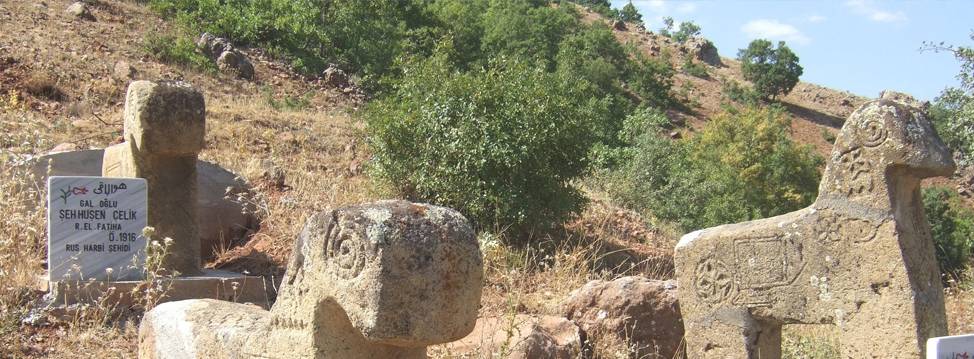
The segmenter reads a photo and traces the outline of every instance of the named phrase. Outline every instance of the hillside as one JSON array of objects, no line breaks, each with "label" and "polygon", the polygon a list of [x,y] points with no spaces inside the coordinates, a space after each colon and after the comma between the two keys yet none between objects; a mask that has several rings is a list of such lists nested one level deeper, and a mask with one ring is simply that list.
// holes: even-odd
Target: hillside
[{"label": "hillside", "polygon": [[[720,55],[720,64],[715,66],[703,62],[696,58],[692,46],[679,44],[667,37],[660,35],[637,24],[625,24],[627,26],[614,28],[615,35],[623,43],[633,45],[647,55],[656,58],[669,57],[671,65],[678,70],[675,79],[676,93],[689,99],[689,111],[672,114],[682,119],[695,128],[699,127],[711,116],[723,111],[721,105],[730,102],[723,91],[724,82],[731,80],[740,83],[746,83],[741,73],[739,62],[732,57],[726,57],[736,53],[737,49],[716,49]],[[868,100],[845,91],[837,90],[805,82],[799,82],[791,93],[780,100],[794,120],[792,124],[794,138],[800,142],[812,145],[822,156],[827,156],[832,146],[822,135],[824,130],[834,134],[841,126],[847,116],[860,105]],[[706,66],[708,76],[704,78],[692,76],[681,70],[684,62],[689,57],[696,63]],[[607,21],[603,16],[580,6],[586,22]]]},{"label": "hillside", "polygon": [[[139,1],[113,0],[90,1],[91,21],[65,12],[72,0],[0,1],[0,174],[0,194],[7,198],[0,231],[0,357],[134,357],[138,315],[113,313],[108,307],[75,309],[42,327],[20,323],[27,310],[43,293],[34,289],[36,277],[45,273],[46,233],[44,212],[33,210],[46,196],[17,165],[53,151],[103,148],[121,141],[125,89],[132,80],[181,79],[202,90],[206,101],[206,142],[200,158],[232,171],[253,186],[253,192],[236,199],[254,206],[262,224],[243,241],[228,244],[206,265],[280,279],[295,239],[309,216],[324,209],[396,196],[367,176],[369,153],[359,112],[367,96],[356,89],[338,88],[319,78],[305,78],[259,48],[242,48],[255,67],[255,80],[249,81],[216,71],[205,71],[168,63],[150,56],[145,48],[148,40],[179,30]],[[537,248],[510,247],[488,234],[481,239],[486,274],[480,314],[497,316],[510,314],[559,315],[563,298],[589,281],[635,274],[664,279],[672,278],[672,249],[680,233],[618,206],[600,193],[585,193],[591,202],[582,213],[555,233],[545,234]],[[686,111],[671,110],[666,114],[687,124],[686,132],[702,127],[727,101],[722,92],[724,80],[743,82],[737,61],[722,56],[722,66],[707,66],[708,78],[699,78],[679,71],[686,53],[668,39],[631,25],[613,35],[658,59],[666,52],[677,71],[673,93],[686,104]],[[826,157],[832,147],[823,133],[836,133],[847,115],[868,99],[802,81],[781,101],[792,117],[792,137]],[[972,329],[964,324],[970,298],[956,295],[948,304],[952,311],[952,333]],[[595,348],[607,357],[624,355],[626,347]],[[602,21],[599,15],[583,9],[584,21]],[[435,357],[453,357],[439,347],[429,351]],[[725,56],[737,49],[720,49]]]}]

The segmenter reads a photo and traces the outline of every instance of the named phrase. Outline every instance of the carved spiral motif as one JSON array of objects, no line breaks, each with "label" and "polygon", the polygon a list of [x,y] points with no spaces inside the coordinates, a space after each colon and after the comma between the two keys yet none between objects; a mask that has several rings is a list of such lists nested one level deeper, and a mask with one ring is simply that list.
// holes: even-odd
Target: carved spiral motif
[{"label": "carved spiral motif", "polygon": [[871,119],[866,121],[863,125],[859,127],[859,135],[865,147],[874,147],[879,145],[885,141],[888,135],[885,127],[881,120]]},{"label": "carved spiral motif", "polygon": [[338,235],[333,240],[329,249],[328,254],[334,265],[336,273],[340,278],[347,279],[355,278],[361,273],[365,266],[366,258],[366,250],[364,241],[358,241],[343,235]]},{"label": "carved spiral motif", "polygon": [[716,303],[721,302],[730,297],[733,292],[733,280],[732,275],[728,274],[727,267],[723,262],[715,259],[711,256],[707,256],[700,261],[697,266],[694,279],[694,284],[697,296],[709,303]]}]

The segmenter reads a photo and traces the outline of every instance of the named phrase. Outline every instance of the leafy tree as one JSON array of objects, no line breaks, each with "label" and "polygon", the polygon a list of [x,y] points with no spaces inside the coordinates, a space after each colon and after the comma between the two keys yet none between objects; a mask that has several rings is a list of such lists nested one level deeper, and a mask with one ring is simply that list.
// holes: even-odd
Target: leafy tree
[{"label": "leafy tree", "polygon": [[642,16],[630,0],[622,9],[619,14],[620,20],[628,22],[642,23]]},{"label": "leafy tree", "polygon": [[588,152],[596,140],[593,131],[595,119],[604,117],[609,105],[589,96],[583,81],[559,72],[546,72],[519,61],[494,61],[485,68],[465,73],[455,72],[447,57],[439,54],[407,67],[406,75],[394,94],[373,102],[365,113],[369,145],[374,154],[374,175],[387,181],[405,197],[458,208],[481,228],[496,229],[508,228],[516,235],[557,223],[584,205],[584,197],[571,182],[588,171]]},{"label": "leafy tree", "polygon": [[616,9],[612,8],[609,0],[574,0],[573,2],[587,7],[593,11],[602,15],[609,19],[615,19],[620,17],[620,12]]},{"label": "leafy tree", "polygon": [[[727,112],[714,117],[698,135],[689,140],[673,141],[658,135],[661,130],[652,130],[652,124],[661,124],[660,114],[644,116],[645,120],[633,119],[626,122],[626,130],[622,131],[630,140],[632,147],[623,153],[620,167],[609,173],[606,188],[615,200],[630,208],[650,213],[657,218],[678,223],[684,229],[688,230],[782,214],[807,206],[815,199],[819,177],[818,167],[824,162],[810,147],[796,145],[789,137],[790,123],[779,108],[747,108],[739,112]],[[632,130],[632,123],[643,126]]]},{"label": "leafy tree", "polygon": [[[951,52],[961,64],[961,70],[957,77],[961,83],[960,88],[947,88],[936,99],[931,111],[931,118],[938,132],[948,146],[961,156],[963,164],[970,165],[974,159],[974,48],[966,47],[944,46],[943,43],[937,44],[926,43],[923,50],[946,51]],[[970,37],[974,41],[974,31]]]},{"label": "leafy tree", "polygon": [[962,271],[968,266],[974,245],[974,211],[967,207],[952,189],[944,187],[923,188],[922,197],[925,214],[931,226],[931,231],[936,247],[936,253],[940,267],[942,273],[957,278]]},{"label": "leafy tree", "polygon": [[562,39],[579,27],[579,20],[571,7],[564,6],[556,8],[534,4],[527,0],[492,0],[484,16],[484,36],[482,40],[483,52],[492,56],[501,56],[522,59],[542,64],[550,69],[554,66],[553,60],[558,52],[558,47]]},{"label": "leafy tree", "polygon": [[762,39],[756,39],[751,42],[747,48],[739,51],[738,58],[742,63],[741,67],[744,78],[754,84],[754,89],[765,99],[774,100],[780,95],[787,95],[797,83],[804,70],[799,64],[799,59],[783,41],[778,42],[777,48],[773,47],[770,41]]},{"label": "leafy tree", "polygon": [[700,33],[701,28],[693,22],[688,21],[686,22],[681,22],[678,30],[672,34],[672,39],[679,43],[683,43],[690,39],[691,37],[698,36]]},{"label": "leafy tree", "polygon": [[489,0],[437,0],[430,5],[431,11],[453,41],[454,52],[453,56],[455,61],[461,68],[466,69],[485,65],[486,56],[482,48],[482,41],[485,31],[484,16],[489,6]]},{"label": "leafy tree", "polygon": [[667,16],[662,18],[662,22],[664,26],[659,30],[660,34],[667,37],[671,37],[674,25],[674,19],[671,17]]}]

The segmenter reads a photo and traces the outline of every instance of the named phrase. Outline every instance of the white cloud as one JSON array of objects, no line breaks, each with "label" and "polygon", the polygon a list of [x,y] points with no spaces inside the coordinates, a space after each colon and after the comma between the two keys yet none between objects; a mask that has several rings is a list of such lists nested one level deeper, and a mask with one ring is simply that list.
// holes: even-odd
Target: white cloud
[{"label": "white cloud", "polygon": [[777,20],[761,19],[749,21],[740,29],[751,38],[763,38],[771,40],[780,40],[802,44],[806,44],[812,41],[799,30],[793,26],[788,24],[782,23]]},{"label": "white cloud", "polygon": [[805,20],[811,23],[820,23],[826,21],[827,19],[826,17],[819,15],[812,15],[808,17]]},{"label": "white cloud", "polygon": [[657,12],[663,12],[667,10],[667,5],[665,1],[661,0],[650,0],[646,2],[652,11]]},{"label": "white cloud", "polygon": [[851,9],[855,13],[866,16],[871,20],[877,22],[899,22],[906,21],[907,17],[904,12],[900,11],[891,12],[877,7],[873,1],[869,0],[849,0],[845,2],[845,6]]},{"label": "white cloud", "polygon": [[693,3],[683,3],[677,7],[675,11],[682,13],[691,13],[697,10],[697,4]]},{"label": "white cloud", "polygon": [[645,7],[650,11],[654,13],[666,13],[670,12],[671,8],[676,12],[686,14],[695,12],[699,6],[695,3],[691,2],[679,2],[679,4],[674,7],[675,2],[663,0],[638,0],[633,2],[637,5],[645,4]]}]

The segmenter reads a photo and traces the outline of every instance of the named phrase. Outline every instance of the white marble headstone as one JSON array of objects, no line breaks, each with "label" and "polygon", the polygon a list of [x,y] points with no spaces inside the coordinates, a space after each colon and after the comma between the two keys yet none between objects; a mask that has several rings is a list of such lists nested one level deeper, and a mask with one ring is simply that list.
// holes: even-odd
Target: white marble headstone
[{"label": "white marble headstone", "polygon": [[68,177],[53,176],[48,179],[48,259],[49,279],[53,281],[76,280],[136,280],[141,278],[145,257],[146,241],[141,232],[147,224],[147,182],[140,178]]},{"label": "white marble headstone", "polygon": [[926,349],[926,359],[974,359],[974,334],[953,336],[937,337],[928,339]]}]

